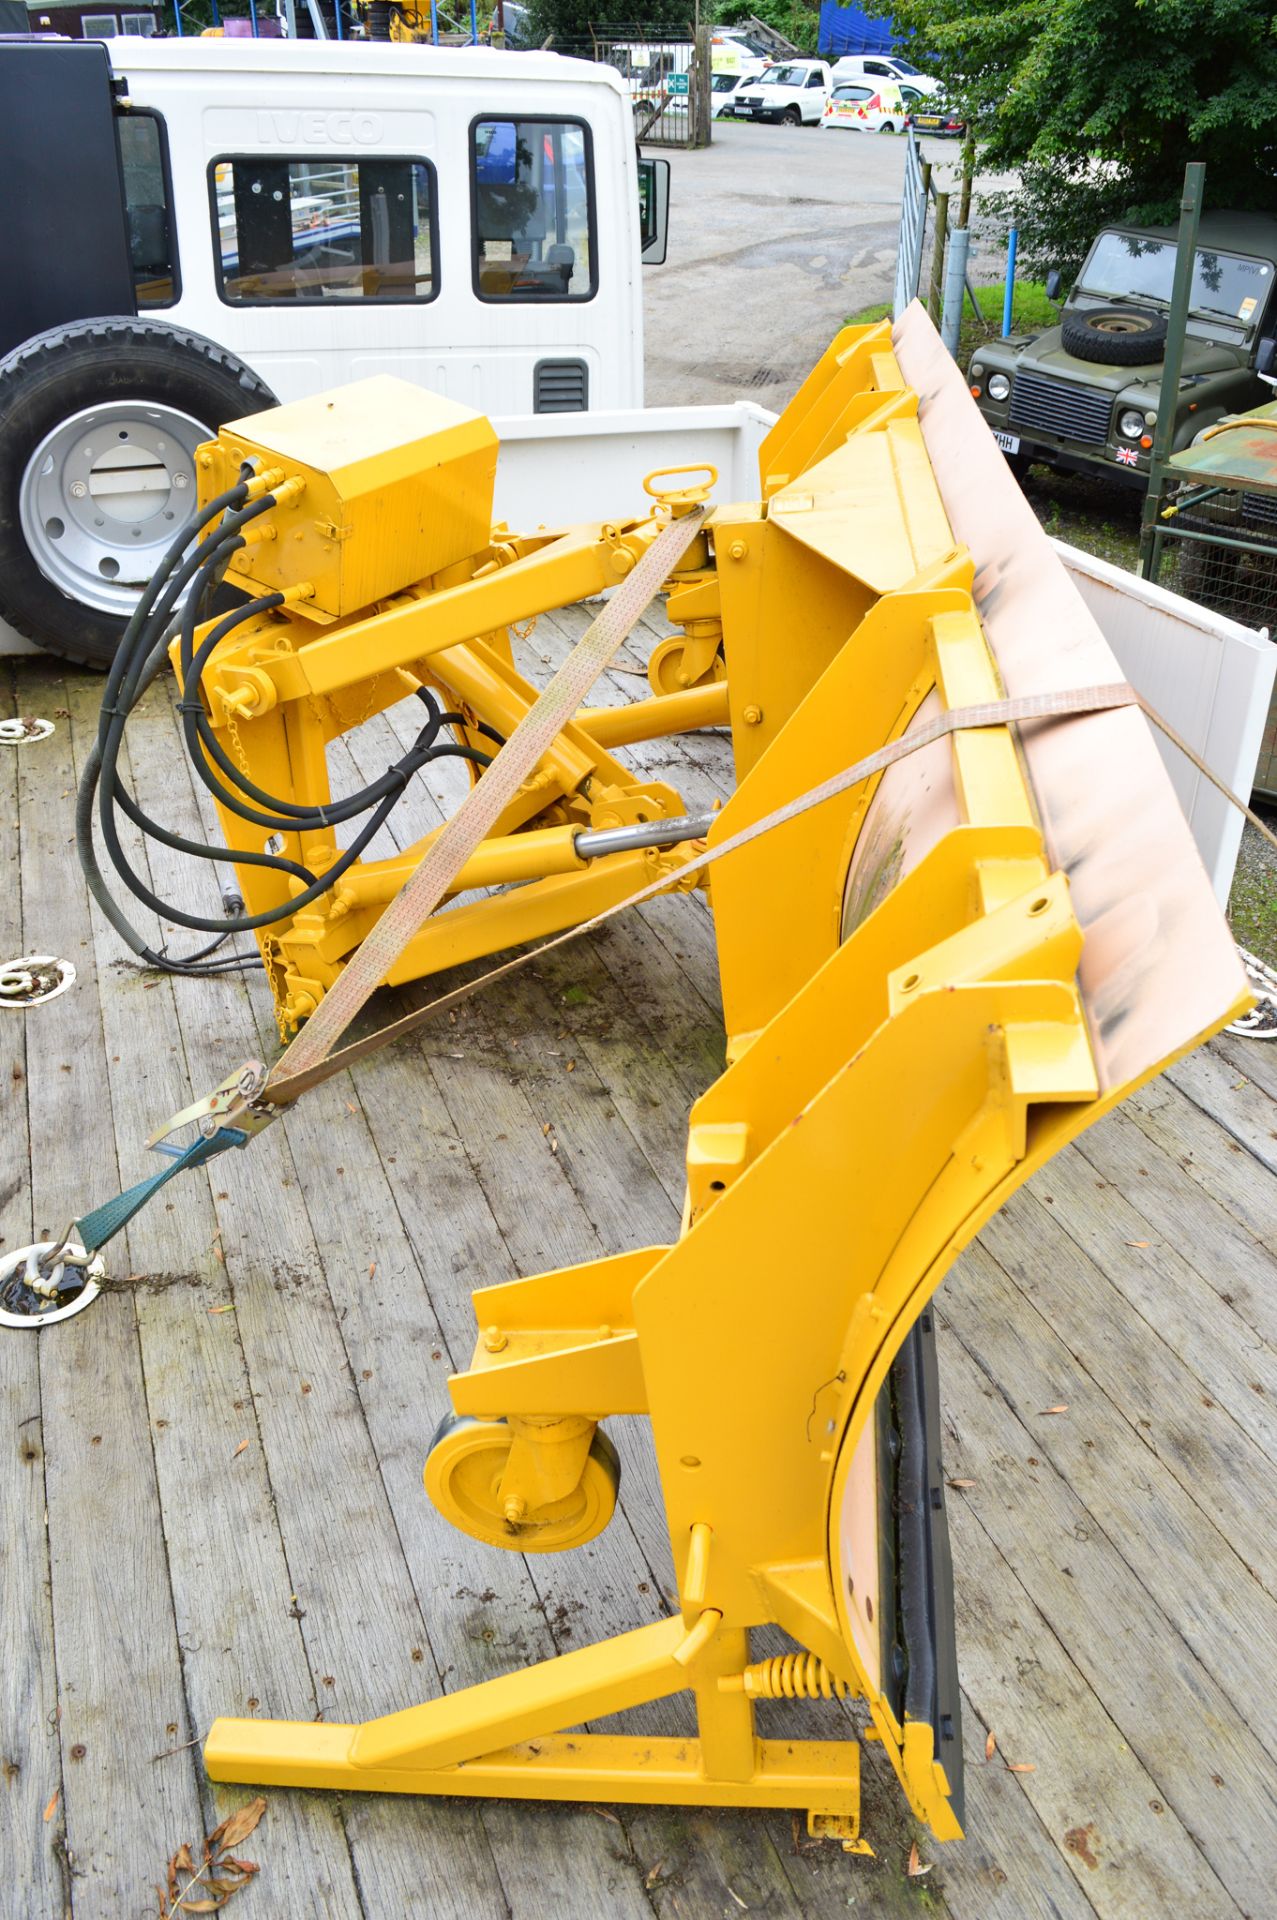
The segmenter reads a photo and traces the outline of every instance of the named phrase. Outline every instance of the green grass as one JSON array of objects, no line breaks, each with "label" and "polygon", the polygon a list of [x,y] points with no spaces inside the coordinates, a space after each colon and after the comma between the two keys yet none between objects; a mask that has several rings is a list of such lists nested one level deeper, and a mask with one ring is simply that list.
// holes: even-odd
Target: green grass
[{"label": "green grass", "polygon": [[[989,339],[1000,336],[1005,286],[999,284],[974,289],[981,316],[978,321],[972,313],[969,299],[965,300],[959,340],[958,363],[964,367],[977,346]],[[1036,332],[1056,324],[1059,308],[1047,299],[1043,283],[1029,280],[1016,282],[1013,294],[1012,331],[1016,333]],[[869,305],[848,317],[847,324],[867,324],[888,317],[891,311],[890,302]]]}]

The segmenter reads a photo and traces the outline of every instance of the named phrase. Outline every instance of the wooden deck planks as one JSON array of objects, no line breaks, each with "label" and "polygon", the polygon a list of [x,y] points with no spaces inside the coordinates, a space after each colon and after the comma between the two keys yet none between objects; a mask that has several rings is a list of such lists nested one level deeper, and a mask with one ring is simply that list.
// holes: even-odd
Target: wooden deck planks
[{"label": "wooden deck planks", "polygon": [[[35,1338],[0,1336],[0,1513],[4,1516],[0,1550],[0,1856],[13,1883],[27,1889],[33,1906],[42,1914],[61,1916],[67,1891],[60,1825],[51,1836],[42,1812],[62,1785],[46,1524],[39,1344]],[[26,1015],[0,1008],[0,1253],[32,1241],[27,1114]],[[0,746],[0,959],[13,959],[29,951],[24,932],[20,850],[21,754],[32,749]],[[2,716],[26,710],[30,689],[24,686],[22,704],[9,696],[7,672]],[[39,776],[38,767],[26,783],[29,798]]]},{"label": "wooden deck planks", "polygon": [[[111,1293],[47,1337],[13,1332],[7,1338],[38,1341],[63,1798],[47,1824],[51,1845],[64,1836],[73,1899],[89,1914],[123,1911],[162,1870],[170,1846],[198,1831],[200,1807],[194,1764],[155,1766],[151,1756],[173,1743],[168,1728],[185,1720],[180,1656],[150,1439],[133,1299],[127,1290]],[[32,1202],[37,1238],[58,1234],[85,1205],[87,1180],[110,1191],[118,1182],[111,1093],[125,1090],[108,1074],[86,899],[68,837],[75,768],[65,722],[38,756],[22,764],[21,854],[24,930],[44,950],[72,959],[79,972],[76,988],[26,1018]],[[46,666],[33,672],[29,698],[39,712],[65,708],[62,677]]]},{"label": "wooden deck planks", "polygon": [[[191,1180],[139,1215],[127,1233],[128,1277],[136,1311],[179,1646],[185,1651],[186,1710],[167,1741],[165,1766],[194,1767],[207,1830],[247,1796],[239,1789],[211,1789],[190,1746],[231,1699],[238,1710],[285,1714],[315,1707],[299,1624],[284,1599],[290,1588],[267,1468],[257,1439],[253,1399],[208,1182]],[[140,975],[115,931],[96,913],[92,920],[99,977],[114,978],[118,989],[101,996],[105,1038],[116,1086],[141,1085],[156,1122],[188,1103],[191,1085],[174,998],[191,992],[191,983]],[[313,1796],[281,1794],[272,1798],[269,1847],[280,1872],[292,1879],[305,1874],[315,1915],[345,1916],[358,1906],[346,1835],[331,1803]],[[96,722],[95,689],[81,683],[69,695],[79,758]],[[123,1179],[147,1172],[140,1134],[131,1111],[118,1129]],[[129,853],[145,871],[140,835],[129,834]],[[156,1869],[184,1836],[176,1835],[156,1849]],[[134,745],[145,756],[150,729],[142,723]],[[197,939],[179,931],[173,946],[183,952]]]},{"label": "wooden deck planks", "polygon": [[[669,1555],[646,1429],[614,1421],[626,1473],[617,1521],[584,1553],[527,1560],[490,1552],[448,1528],[426,1502],[419,1475],[448,1371],[469,1358],[473,1285],[668,1237],[677,1229],[685,1107],[721,1064],[711,926],[702,901],[675,897],[578,944],[311,1097],[248,1151],[182,1180],[130,1230],[125,1284],[68,1327],[0,1338],[0,1415],[7,1427],[4,1588],[27,1596],[18,1635],[6,1606],[0,1754],[21,1764],[0,1802],[0,1838],[38,1915],[132,1910],[171,1852],[244,1797],[208,1786],[189,1741],[217,1710],[361,1718],[656,1617],[668,1607]],[[1082,1141],[994,1222],[941,1295],[949,1473],[976,1483],[953,1496],[971,1839],[947,1850],[922,1844],[928,1910],[964,1920],[1263,1913],[1277,1842],[1273,1746],[1260,1705],[1277,1678],[1273,1626],[1271,1335],[1277,1216],[1273,1099],[1243,1042],[1192,1057]],[[787,1817],[271,1794],[252,1910],[492,1920],[545,1912],[686,1920],[739,1911],[892,1914],[919,1903],[901,1872],[914,1827],[872,1747],[864,1755],[866,1818],[878,1863],[797,1842]],[[97,683],[22,667],[23,709],[70,705],[73,732],[0,766],[0,823],[22,818],[22,908],[0,901],[3,952],[62,941],[84,985],[21,1024],[39,1073],[30,1104],[35,1139],[76,1139],[77,1154],[36,1153],[37,1229],[145,1171],[142,1138],[162,1116],[273,1038],[261,980],[142,984],[85,898],[68,844],[73,745],[91,724]],[[191,792],[166,699],[157,692],[130,730],[140,798],[173,824],[197,833],[208,804]],[[725,789],[721,741],[698,736],[635,751],[634,761],[700,806]],[[0,1167],[1,1228],[11,1244],[30,1233],[22,1118]],[[341,776],[382,767],[411,721],[395,714],[365,728]],[[158,890],[217,904],[212,882],[155,851]],[[575,612],[537,630],[544,678],[584,617]],[[402,815],[400,838],[435,822],[448,784]],[[686,1714],[669,1702],[637,1720],[673,1730]],[[824,1731],[789,1707],[783,1725]],[[73,1873],[57,1852],[64,1817]],[[617,674],[614,698],[643,691]]]},{"label": "wooden deck planks", "polygon": [[[941,1314],[954,1334],[945,1356],[946,1423],[957,1440],[949,1471],[977,1483],[967,1496],[979,1519],[1159,1788],[1159,1797],[1193,1837],[1242,1911],[1263,1911],[1262,1891],[1277,1845],[1273,1757],[1249,1722],[1260,1717],[1253,1683],[1266,1640],[1249,1646],[1251,1691],[1241,1707],[1228,1690],[1245,1676],[1230,1663],[1233,1610],[1254,1605],[1249,1576],[1233,1577],[1226,1555],[1198,1562],[1203,1540],[1188,1535],[1168,1477],[1134,1459],[1117,1425],[1123,1419],[1080,1373],[1070,1355],[983,1246],[965,1255],[941,1298]],[[1228,1792],[1232,1804],[1218,1824],[1212,1818],[1212,1795]],[[1067,1403],[1068,1415],[1051,1415],[1045,1409]]]}]

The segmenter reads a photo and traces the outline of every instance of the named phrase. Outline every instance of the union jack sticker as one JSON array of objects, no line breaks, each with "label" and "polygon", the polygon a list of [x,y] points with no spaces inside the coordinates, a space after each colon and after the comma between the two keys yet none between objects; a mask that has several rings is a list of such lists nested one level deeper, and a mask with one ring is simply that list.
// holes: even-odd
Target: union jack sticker
[{"label": "union jack sticker", "polygon": [[1137,466],[1138,456],[1136,449],[1132,447],[1121,447],[1116,450],[1116,459],[1118,463],[1129,466]]}]

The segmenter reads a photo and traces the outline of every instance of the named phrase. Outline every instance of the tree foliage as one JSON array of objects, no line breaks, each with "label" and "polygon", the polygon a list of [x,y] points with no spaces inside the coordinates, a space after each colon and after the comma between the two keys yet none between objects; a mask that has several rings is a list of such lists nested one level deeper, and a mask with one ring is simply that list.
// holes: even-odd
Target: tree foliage
[{"label": "tree foliage", "polygon": [[942,81],[947,101],[962,110],[977,133],[980,175],[1018,174],[1018,185],[992,183],[981,202],[1005,226],[1018,225],[1022,253],[1031,270],[1075,271],[1098,224],[1117,219],[1159,224],[1176,218],[1185,162],[1205,161],[1207,204],[1214,208],[1273,210],[1277,172],[1277,15],[1270,0],[866,0],[868,11],[891,15],[901,35],[913,35],[909,57]]},{"label": "tree foliage", "polygon": [[646,32],[659,36],[688,32],[694,11],[693,0],[531,0],[529,7],[530,30],[534,44],[540,44],[552,34],[556,47],[569,52],[588,45],[596,34],[600,39],[625,38],[641,42]]},{"label": "tree foliage", "polygon": [[715,17],[722,25],[738,25],[753,17],[782,34],[798,49],[815,51],[818,39],[820,10],[819,0],[720,0]]}]

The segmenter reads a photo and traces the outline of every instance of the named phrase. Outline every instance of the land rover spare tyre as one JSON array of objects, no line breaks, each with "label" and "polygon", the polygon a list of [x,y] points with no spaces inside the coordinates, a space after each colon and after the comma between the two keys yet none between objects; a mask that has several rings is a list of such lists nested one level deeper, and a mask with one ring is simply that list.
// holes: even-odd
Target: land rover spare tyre
[{"label": "land rover spare tyre", "polygon": [[249,368],[213,341],[165,322],[128,317],[90,320],[45,331],[0,360],[0,617],[48,651],[80,664],[106,668],[142,586],[196,505],[195,451],[221,424],[275,404],[274,396]]},{"label": "land rover spare tyre", "polygon": [[1132,367],[1162,360],[1168,330],[1166,317],[1154,310],[1127,305],[1069,310],[1062,317],[1061,340],[1064,350],[1076,358],[1093,363]]}]

